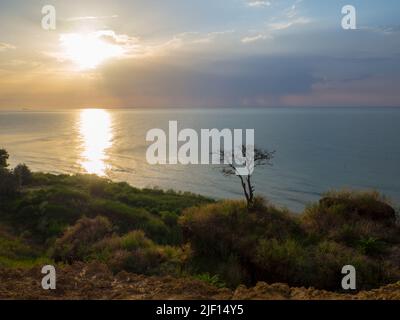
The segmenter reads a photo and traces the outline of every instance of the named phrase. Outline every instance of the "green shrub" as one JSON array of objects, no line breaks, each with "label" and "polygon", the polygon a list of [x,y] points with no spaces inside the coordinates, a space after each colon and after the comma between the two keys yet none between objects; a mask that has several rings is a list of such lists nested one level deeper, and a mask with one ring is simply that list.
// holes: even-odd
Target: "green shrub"
[{"label": "green shrub", "polygon": [[18,183],[20,187],[23,186],[30,184],[32,181],[32,174],[30,170],[26,164],[19,164],[13,169],[13,173],[18,181]]},{"label": "green shrub", "polygon": [[21,232],[29,230],[33,237],[33,240],[40,242],[45,243],[61,235],[67,226],[73,224],[87,212],[87,196],[82,192],[68,189],[64,187],[52,187],[48,189],[28,191],[9,208],[10,213],[4,217],[15,229]]},{"label": "green shrub", "polygon": [[93,219],[87,218],[86,217],[82,218],[73,226],[67,229],[63,236],[55,242],[52,256],[55,260],[70,263],[74,261],[87,260],[90,256],[92,252],[92,245],[103,239],[112,233],[112,226],[108,219],[104,217],[99,216]]},{"label": "green shrub", "polygon": [[261,239],[256,247],[255,257],[252,260],[257,273],[258,271],[257,278],[261,278],[269,282],[281,282],[290,283],[298,285],[300,284],[303,273],[313,270],[307,270],[307,259],[310,257],[306,247],[299,244],[296,240],[290,239],[279,241],[275,239],[265,240],[267,239]]},{"label": "green shrub", "polygon": [[182,270],[190,254],[190,249],[186,247],[180,248],[169,246],[162,246],[156,244],[145,236],[144,232],[140,230],[136,230],[122,236],[113,236],[102,240],[93,246],[93,257],[101,258],[103,262],[107,263],[114,272],[124,270],[129,272],[145,274],[179,274]]},{"label": "green shrub", "polygon": [[187,209],[180,220],[186,240],[190,242],[194,252],[195,263],[200,271],[218,273],[230,287],[245,282],[250,284],[258,280],[262,280],[255,265],[255,258],[257,254],[257,243],[264,239],[275,239],[280,242],[292,238],[303,237],[303,233],[297,221],[288,214],[288,212],[279,210],[274,207],[259,203],[257,207],[253,207],[250,213],[244,201],[223,201],[218,203]]},{"label": "green shrub", "polygon": [[400,228],[394,221],[394,211],[384,199],[374,192],[344,192],[333,192],[329,193],[317,204],[307,207],[301,218],[303,225],[308,232],[322,238],[340,242],[349,246],[356,248],[361,239],[374,238],[390,243],[400,243]]},{"label": "green shrub", "polygon": [[50,259],[45,257],[40,251],[32,247],[24,241],[24,239],[10,235],[1,225],[0,228],[0,268],[12,268],[31,267],[37,265],[41,265],[50,263],[52,261]]},{"label": "green shrub", "polygon": [[382,197],[378,192],[374,191],[361,192],[347,191],[332,191],[325,194],[323,198],[319,202],[320,206],[327,208],[331,207],[340,206],[344,214],[347,218],[360,219],[365,219],[390,225],[394,223],[396,218],[396,213],[386,198]]},{"label": "green shrub", "polygon": [[17,195],[19,188],[18,181],[11,171],[5,168],[0,167],[0,203],[4,201],[9,198],[15,197]]},{"label": "green shrub", "polygon": [[368,237],[366,238],[362,238],[358,241],[358,245],[361,252],[366,255],[371,256],[379,255],[379,254],[383,253],[383,252],[385,248],[385,243],[376,238],[372,237]]}]

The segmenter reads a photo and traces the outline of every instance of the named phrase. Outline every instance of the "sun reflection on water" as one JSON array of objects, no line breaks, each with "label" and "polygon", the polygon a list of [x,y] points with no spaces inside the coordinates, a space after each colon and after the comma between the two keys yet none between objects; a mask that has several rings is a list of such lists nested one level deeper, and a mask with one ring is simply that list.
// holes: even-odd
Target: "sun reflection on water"
[{"label": "sun reflection on water", "polygon": [[82,151],[80,155],[79,163],[87,173],[94,174],[101,176],[105,176],[109,166],[107,163],[108,157],[107,151],[112,145],[112,140],[113,136],[112,131],[112,122],[110,114],[106,110],[98,109],[85,109],[80,112],[79,125],[79,129]]}]

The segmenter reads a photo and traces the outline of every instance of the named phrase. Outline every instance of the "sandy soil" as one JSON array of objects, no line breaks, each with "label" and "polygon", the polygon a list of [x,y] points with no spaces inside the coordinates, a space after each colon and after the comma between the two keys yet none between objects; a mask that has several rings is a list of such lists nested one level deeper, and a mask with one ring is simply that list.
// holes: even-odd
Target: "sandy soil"
[{"label": "sandy soil", "polygon": [[168,277],[153,277],[131,274],[124,272],[114,276],[105,266],[97,263],[87,264],[80,263],[64,267],[57,270],[57,289],[49,291],[43,290],[41,286],[42,275],[39,268],[27,270],[17,269],[10,270],[0,269],[0,299],[122,299],[126,300],[159,299],[179,300],[190,299],[237,299],[280,300],[285,299],[306,300],[311,299],[315,300],[324,299],[393,299],[400,300],[400,282],[374,290],[360,292],[356,294],[342,294],[307,288],[292,288],[284,284],[267,284],[260,281],[255,287],[247,288],[240,285],[236,290],[224,289],[219,289],[198,280]]}]

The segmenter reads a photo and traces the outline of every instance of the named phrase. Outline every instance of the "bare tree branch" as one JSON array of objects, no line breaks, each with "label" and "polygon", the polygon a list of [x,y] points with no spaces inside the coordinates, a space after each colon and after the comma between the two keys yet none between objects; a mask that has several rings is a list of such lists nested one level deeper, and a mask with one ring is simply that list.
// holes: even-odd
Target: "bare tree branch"
[{"label": "bare tree branch", "polygon": [[[243,176],[239,175],[238,166],[234,161],[235,159],[235,150],[229,150],[227,151],[220,151],[220,161],[222,165],[221,171],[224,176],[231,176],[235,175],[239,177],[241,184],[247,203],[248,207],[252,205],[254,200],[255,188],[254,184],[252,182],[252,176],[253,170],[249,170],[249,174],[244,178]],[[275,151],[269,151],[257,148],[254,148],[254,153],[250,154],[254,157],[254,162],[247,158],[247,147],[244,145],[242,145],[241,150],[236,151],[242,153],[239,155],[243,158],[246,155],[245,164],[248,170],[249,169],[249,165],[254,163],[254,168],[268,165],[272,165],[272,160],[274,157]]]}]

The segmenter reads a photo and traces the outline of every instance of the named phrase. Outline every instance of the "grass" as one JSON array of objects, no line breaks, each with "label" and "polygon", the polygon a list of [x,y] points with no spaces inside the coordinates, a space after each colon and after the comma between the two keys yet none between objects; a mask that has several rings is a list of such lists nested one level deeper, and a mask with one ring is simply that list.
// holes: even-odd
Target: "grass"
[{"label": "grass", "polygon": [[225,283],[220,279],[219,275],[211,275],[208,273],[204,273],[196,275],[192,278],[194,278],[209,284],[218,288],[222,288],[226,287],[226,283]]}]

